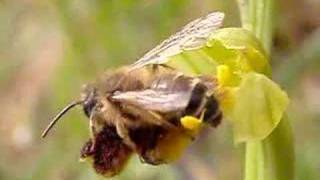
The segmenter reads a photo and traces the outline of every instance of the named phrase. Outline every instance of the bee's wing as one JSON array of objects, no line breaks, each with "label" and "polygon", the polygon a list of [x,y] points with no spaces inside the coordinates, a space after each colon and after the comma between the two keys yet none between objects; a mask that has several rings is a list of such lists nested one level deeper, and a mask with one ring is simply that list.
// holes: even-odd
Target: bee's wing
[{"label": "bee's wing", "polygon": [[220,12],[214,12],[202,17],[197,19],[191,22],[185,26],[182,30],[171,36],[146,54],[132,65],[132,69],[140,68],[146,65],[155,64],[161,64],[166,63],[169,57],[176,55],[180,53],[184,50],[191,50],[200,48],[204,46],[208,38],[212,32],[222,26],[222,24],[224,17],[224,13]]},{"label": "bee's wing", "polygon": [[112,99],[116,101],[127,105],[131,105],[144,110],[149,111],[153,111],[163,113],[171,112],[180,111],[184,110],[187,106],[190,99],[191,93],[191,91],[180,91],[182,92],[175,91],[171,91],[159,89],[146,89],[148,90],[136,91],[132,91],[116,93],[116,94],[112,96]]}]

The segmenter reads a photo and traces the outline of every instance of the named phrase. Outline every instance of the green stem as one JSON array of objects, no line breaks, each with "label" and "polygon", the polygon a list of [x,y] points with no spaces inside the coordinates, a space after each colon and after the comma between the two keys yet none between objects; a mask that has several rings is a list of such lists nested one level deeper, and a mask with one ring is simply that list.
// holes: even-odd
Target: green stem
[{"label": "green stem", "polygon": [[256,141],[252,142],[248,142],[246,145],[246,152],[245,157],[246,155],[245,170],[245,175],[246,175],[245,179],[248,180],[252,180],[256,179],[259,180],[264,179],[264,172],[263,174],[264,169],[264,165],[263,148],[262,143],[259,141]]},{"label": "green stem", "polygon": [[241,12],[241,15],[242,27],[249,30],[255,34],[258,39],[260,39],[262,44],[266,51],[266,52],[270,53],[272,38],[273,25],[272,23],[274,11],[274,4],[273,0],[238,0],[239,7]]},{"label": "green stem", "polygon": [[[245,167],[245,180],[292,180],[294,177],[294,151],[292,133],[289,121],[285,114],[279,125],[266,139],[259,141],[246,142]],[[238,2],[241,14],[242,27],[249,30],[254,33],[261,42],[267,53],[270,54],[272,42],[272,35],[273,27],[272,22],[274,10],[274,4],[273,0],[238,0]]]}]

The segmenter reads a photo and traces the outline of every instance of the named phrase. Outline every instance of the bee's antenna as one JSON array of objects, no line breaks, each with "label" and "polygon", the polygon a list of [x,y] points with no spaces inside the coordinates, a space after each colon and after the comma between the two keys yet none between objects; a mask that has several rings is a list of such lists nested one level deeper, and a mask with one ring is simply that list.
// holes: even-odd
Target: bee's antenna
[{"label": "bee's antenna", "polygon": [[48,133],[61,117],[67,112],[71,109],[78,105],[83,104],[83,101],[74,101],[76,102],[72,102],[69,104],[54,117],[53,119],[43,132],[41,136],[43,138],[45,138],[46,137]]}]

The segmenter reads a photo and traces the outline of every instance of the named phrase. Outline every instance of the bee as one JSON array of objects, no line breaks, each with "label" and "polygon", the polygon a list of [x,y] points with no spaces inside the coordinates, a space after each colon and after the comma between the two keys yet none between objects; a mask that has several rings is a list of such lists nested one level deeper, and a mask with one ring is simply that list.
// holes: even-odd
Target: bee
[{"label": "bee", "polygon": [[134,63],[120,68],[114,71],[108,71],[92,83],[84,86],[80,100],[71,103],[55,116],[41,136],[44,137],[61,117],[71,109],[78,105],[82,106],[84,114],[88,117],[91,137],[83,147],[80,154],[82,159],[91,159],[96,172],[108,177],[116,175],[121,171],[132,154],[137,153],[143,162],[154,165],[167,163],[177,158],[170,154],[170,147],[178,146],[180,142],[190,142],[194,137],[181,125],[180,118],[187,116],[191,116],[202,119],[204,123],[216,127],[222,119],[222,113],[214,93],[217,82],[214,77],[206,75],[191,76],[184,74],[173,68],[166,65],[169,58],[182,52],[203,47],[211,33],[222,25],[224,14],[220,12],[214,12],[189,23],[180,31],[163,42]]}]

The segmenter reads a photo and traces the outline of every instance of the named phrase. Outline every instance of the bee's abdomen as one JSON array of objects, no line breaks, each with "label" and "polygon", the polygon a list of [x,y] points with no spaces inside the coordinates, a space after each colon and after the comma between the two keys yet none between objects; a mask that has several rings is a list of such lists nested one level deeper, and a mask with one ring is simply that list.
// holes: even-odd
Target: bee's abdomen
[{"label": "bee's abdomen", "polygon": [[200,115],[200,112],[203,107],[204,100],[206,99],[206,94],[207,88],[203,85],[199,83],[198,84],[197,83],[192,91],[191,96],[189,102],[185,111],[185,115],[192,115],[198,117],[196,116]]},{"label": "bee's abdomen", "polygon": [[222,117],[222,112],[220,110],[218,102],[215,97],[211,96],[212,97],[207,97],[207,101],[205,106],[205,110],[204,114],[203,121],[209,124],[214,127],[216,127],[220,124]]},{"label": "bee's abdomen", "polygon": [[189,115],[194,116],[200,118],[200,117],[204,111],[203,121],[209,124],[214,127],[218,126],[220,124],[222,117],[222,112],[220,111],[218,102],[214,96],[207,96],[207,87],[201,83],[197,83],[194,88],[191,94],[191,97],[187,107],[184,115]]}]

